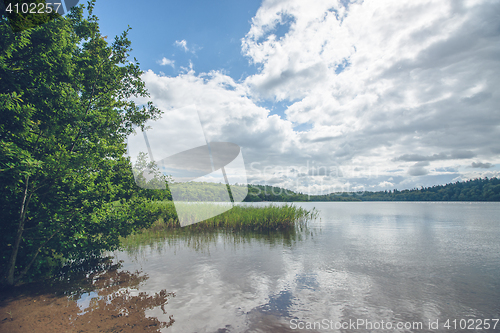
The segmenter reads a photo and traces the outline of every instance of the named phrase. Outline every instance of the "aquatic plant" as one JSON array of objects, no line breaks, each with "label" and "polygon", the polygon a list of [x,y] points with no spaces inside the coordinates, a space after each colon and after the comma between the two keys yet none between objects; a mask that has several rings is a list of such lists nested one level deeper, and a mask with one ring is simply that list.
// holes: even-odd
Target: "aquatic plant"
[{"label": "aquatic plant", "polygon": [[[292,204],[280,205],[271,205],[265,206],[241,206],[237,205],[225,212],[195,224],[185,227],[191,229],[200,230],[223,229],[242,230],[246,229],[251,230],[283,230],[304,224],[308,221],[317,217],[317,211],[314,209],[310,211]],[[148,209],[152,211],[154,216],[158,216],[158,220],[149,229],[153,231],[180,227],[175,208],[173,203],[169,201],[158,201],[149,203]],[[217,203],[208,203],[198,204],[192,206],[191,213],[194,219],[200,214],[205,214],[207,210],[212,210],[217,211]]]},{"label": "aquatic plant", "polygon": [[[213,217],[204,221],[181,228],[173,203],[168,201],[150,202],[148,207],[152,212],[152,216],[159,217],[149,228],[140,230],[133,234],[121,239],[122,248],[132,248],[138,245],[153,244],[160,240],[168,240],[174,238],[190,239],[194,241],[196,237],[201,236],[205,240],[210,239],[215,240],[222,234],[229,233],[234,236],[239,235],[238,239],[248,238],[249,234],[259,233],[258,238],[265,238],[278,239],[286,243],[301,231],[305,230],[308,221],[317,218],[318,213],[316,209],[309,210],[291,205],[272,205],[256,207],[252,206],[236,206],[222,214]],[[215,209],[212,203],[193,205],[192,213],[194,217],[202,209]]]}]

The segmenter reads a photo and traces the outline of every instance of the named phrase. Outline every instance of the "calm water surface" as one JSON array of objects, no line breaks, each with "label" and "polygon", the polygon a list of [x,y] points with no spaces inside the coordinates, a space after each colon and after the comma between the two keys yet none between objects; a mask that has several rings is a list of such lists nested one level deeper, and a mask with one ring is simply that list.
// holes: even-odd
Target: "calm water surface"
[{"label": "calm water surface", "polygon": [[[166,321],[171,314],[176,322],[164,332],[370,332],[423,332],[434,331],[453,332],[462,331],[458,325],[460,319],[500,319],[500,203],[418,203],[350,202],[345,203],[296,203],[304,208],[320,210],[319,219],[309,224],[308,230],[292,234],[263,235],[253,234],[230,234],[194,235],[170,238],[115,254],[117,260],[124,260],[123,268],[130,271],[141,270],[150,277],[138,289],[152,294],[162,289],[176,294],[165,307],[166,314],[159,308],[147,311],[147,315]],[[335,329],[335,325],[360,320],[370,321],[375,329],[363,326]],[[420,323],[422,328],[396,329],[397,323]],[[442,327],[448,319],[457,319],[457,329]],[[324,326],[301,331],[315,322]],[[383,321],[392,323],[392,329],[379,326]],[[428,325],[437,321],[439,329],[429,329]],[[483,332],[500,331],[500,322],[495,330],[476,330]]]}]

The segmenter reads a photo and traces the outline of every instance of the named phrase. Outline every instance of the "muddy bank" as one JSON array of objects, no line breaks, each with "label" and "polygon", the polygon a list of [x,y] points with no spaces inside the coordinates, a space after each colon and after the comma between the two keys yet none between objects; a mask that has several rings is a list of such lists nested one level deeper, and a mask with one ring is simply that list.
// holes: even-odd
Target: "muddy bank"
[{"label": "muddy bank", "polygon": [[154,317],[146,317],[145,310],[160,307],[165,314],[164,306],[173,295],[163,290],[152,295],[136,291],[140,283],[147,279],[147,276],[138,272],[133,273],[120,270],[118,265],[108,262],[97,269],[90,271],[81,270],[75,273],[59,276],[56,280],[27,284],[7,289],[1,290],[0,303],[0,332],[16,333],[37,332],[43,333],[64,332],[159,332],[163,328],[168,327],[175,322],[171,315],[169,322],[163,322]]}]

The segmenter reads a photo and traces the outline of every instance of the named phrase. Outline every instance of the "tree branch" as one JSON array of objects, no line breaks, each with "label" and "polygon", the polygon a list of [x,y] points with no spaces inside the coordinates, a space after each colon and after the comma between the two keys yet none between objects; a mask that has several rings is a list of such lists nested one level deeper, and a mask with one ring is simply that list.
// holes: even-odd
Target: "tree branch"
[{"label": "tree branch", "polygon": [[[103,68],[99,68],[99,71],[92,87],[92,91],[87,108],[85,112],[85,114],[84,118],[86,118],[90,109],[90,107],[94,99],[93,100],[96,85],[98,80],[98,78],[101,74],[101,69]],[[71,147],[69,152],[71,153],[76,145],[77,142],[81,134],[82,128],[84,126],[80,126],[79,130],[75,139],[72,146]],[[102,63],[101,66],[99,67],[102,67]]]},{"label": "tree branch", "polygon": [[15,279],[14,282],[14,284],[18,282],[28,271],[31,267],[41,250],[61,229],[62,227],[61,225],[46,241],[39,246],[36,252],[31,260],[28,264],[20,273]]}]

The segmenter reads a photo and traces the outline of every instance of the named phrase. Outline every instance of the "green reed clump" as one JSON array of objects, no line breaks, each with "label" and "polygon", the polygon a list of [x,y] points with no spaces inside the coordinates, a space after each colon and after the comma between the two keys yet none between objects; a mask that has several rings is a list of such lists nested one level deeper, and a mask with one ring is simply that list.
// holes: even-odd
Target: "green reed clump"
[{"label": "green reed clump", "polygon": [[[309,220],[316,218],[318,213],[315,209],[309,211],[303,208],[290,205],[248,206],[235,206],[231,209],[223,213],[197,223],[184,227],[189,229],[204,230],[224,229],[241,230],[257,230],[261,231],[274,230],[284,230],[299,226],[305,223]],[[158,201],[156,202],[151,202],[149,208],[158,219],[148,230],[152,232],[181,227],[173,203],[166,201]],[[197,215],[201,216],[211,209],[217,210],[216,204],[208,203],[193,205],[191,213],[194,219]]]},{"label": "green reed clump", "polygon": [[[132,249],[139,245],[154,244],[159,240],[170,240],[174,235],[183,239],[187,237],[195,243],[193,237],[202,237],[204,240],[220,236],[220,232],[228,233],[232,235],[243,235],[248,236],[248,232],[258,233],[259,237],[269,237],[275,234],[280,240],[285,234],[289,237],[306,229],[308,221],[317,218],[318,212],[314,209],[309,211],[292,205],[246,206],[236,206],[221,214],[200,222],[181,228],[173,203],[166,201],[151,202],[148,208],[157,219],[150,227],[133,234],[120,241],[125,248]],[[199,214],[206,214],[207,210],[217,210],[213,203],[193,205],[191,213],[194,218]]]},{"label": "green reed clump", "polygon": [[309,220],[315,218],[317,214],[316,210],[311,211],[291,205],[270,205],[262,207],[242,206],[236,206],[222,214],[213,217],[195,224],[189,227],[197,229],[202,229],[223,228],[235,230],[242,230],[246,229],[263,231],[274,230],[286,230],[304,224]]}]

